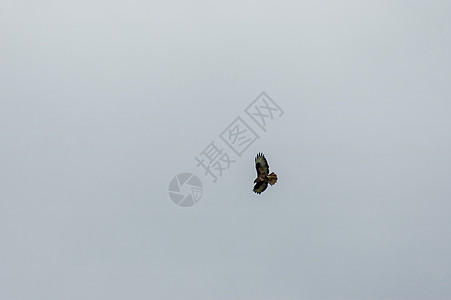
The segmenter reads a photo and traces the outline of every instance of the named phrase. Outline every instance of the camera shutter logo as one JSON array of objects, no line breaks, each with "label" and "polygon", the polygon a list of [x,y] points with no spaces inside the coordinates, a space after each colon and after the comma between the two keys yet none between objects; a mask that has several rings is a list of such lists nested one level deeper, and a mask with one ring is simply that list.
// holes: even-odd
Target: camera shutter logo
[{"label": "camera shutter logo", "polygon": [[191,173],[180,173],[172,179],[169,185],[168,191],[170,199],[177,205],[183,207],[188,207],[192,206],[197,203],[200,199],[202,195],[203,191],[203,187],[202,183],[199,178],[195,175]]}]

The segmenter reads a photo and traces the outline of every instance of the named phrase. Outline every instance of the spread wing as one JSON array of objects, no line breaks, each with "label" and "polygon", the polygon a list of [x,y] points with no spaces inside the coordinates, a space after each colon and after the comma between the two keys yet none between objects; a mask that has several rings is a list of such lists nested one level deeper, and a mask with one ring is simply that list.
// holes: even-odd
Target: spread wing
[{"label": "spread wing", "polygon": [[256,168],[258,177],[264,176],[266,177],[269,173],[269,166],[266,160],[266,159],[262,153],[258,153],[255,159]]},{"label": "spread wing", "polygon": [[267,187],[268,185],[268,181],[264,180],[266,181],[257,182],[254,187],[253,190],[255,193],[259,194],[264,191]]}]

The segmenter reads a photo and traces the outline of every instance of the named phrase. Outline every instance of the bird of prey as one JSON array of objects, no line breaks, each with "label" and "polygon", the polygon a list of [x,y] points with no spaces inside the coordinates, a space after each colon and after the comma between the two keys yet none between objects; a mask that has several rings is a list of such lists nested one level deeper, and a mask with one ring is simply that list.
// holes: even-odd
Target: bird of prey
[{"label": "bird of prey", "polygon": [[257,172],[257,177],[254,181],[255,185],[253,189],[255,193],[259,194],[265,190],[267,188],[268,184],[273,185],[277,182],[277,175],[273,172],[269,174],[269,166],[264,155],[262,153],[258,153],[255,159],[256,168]]}]

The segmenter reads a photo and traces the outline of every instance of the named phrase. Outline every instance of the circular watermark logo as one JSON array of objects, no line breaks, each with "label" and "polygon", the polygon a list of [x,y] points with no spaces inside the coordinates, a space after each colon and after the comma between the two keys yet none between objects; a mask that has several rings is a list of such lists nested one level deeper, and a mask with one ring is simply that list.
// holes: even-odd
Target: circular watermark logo
[{"label": "circular watermark logo", "polygon": [[198,202],[202,196],[203,190],[202,182],[200,180],[197,176],[191,173],[180,173],[171,180],[169,186],[168,191],[170,199],[177,205],[183,207],[188,207],[192,206]]}]

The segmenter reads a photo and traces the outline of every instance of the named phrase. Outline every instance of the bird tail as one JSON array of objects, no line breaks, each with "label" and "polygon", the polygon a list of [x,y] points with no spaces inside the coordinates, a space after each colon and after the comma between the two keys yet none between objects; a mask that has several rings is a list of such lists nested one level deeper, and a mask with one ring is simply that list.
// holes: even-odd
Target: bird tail
[{"label": "bird tail", "polygon": [[270,185],[274,185],[277,181],[277,179],[278,179],[276,174],[273,172],[268,175],[267,176],[268,182]]}]

